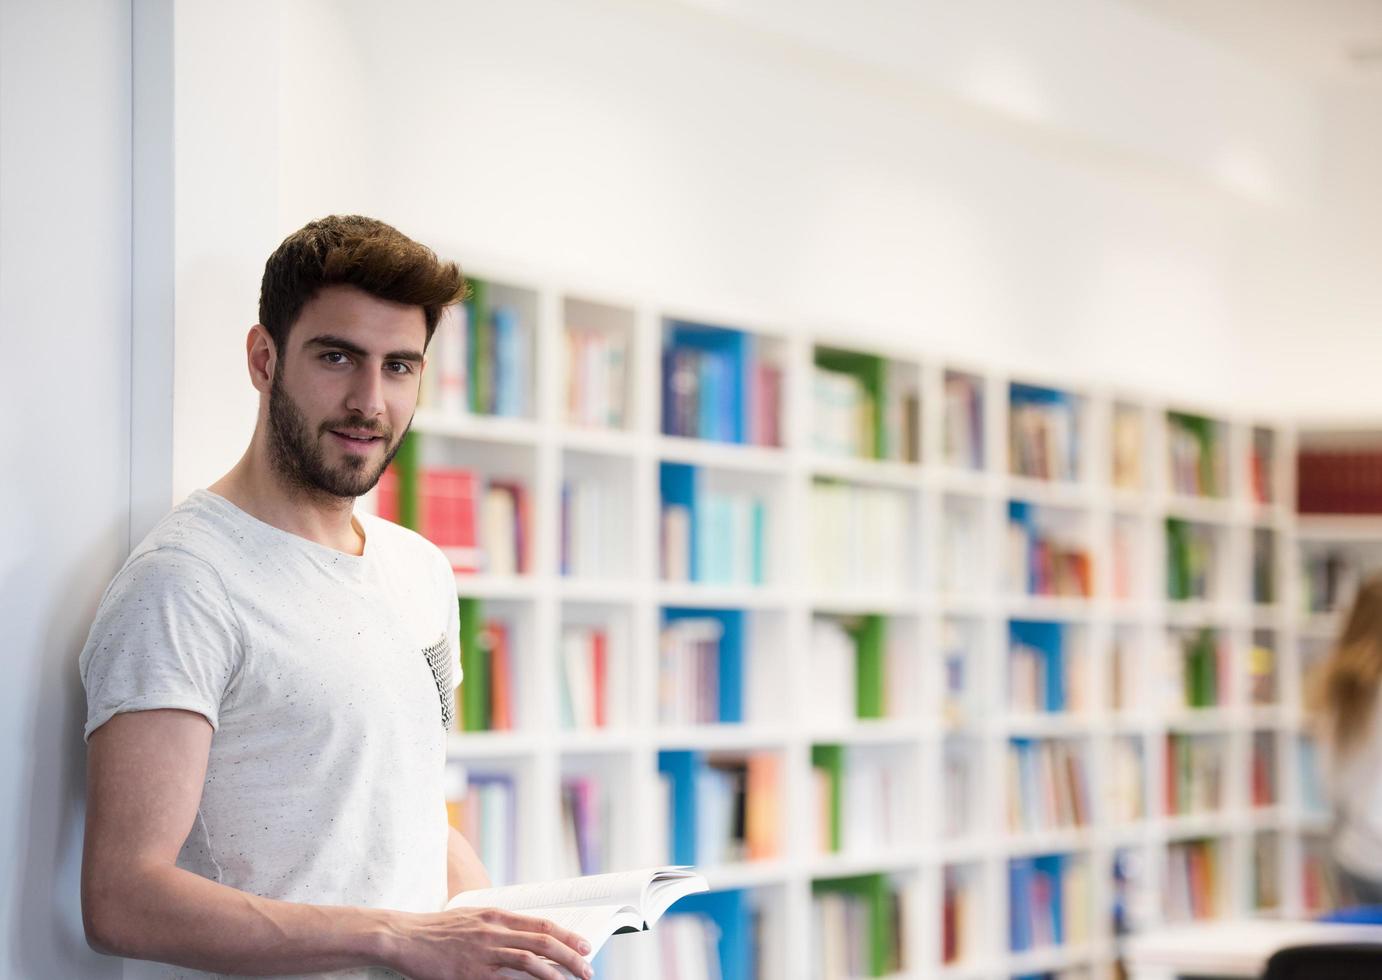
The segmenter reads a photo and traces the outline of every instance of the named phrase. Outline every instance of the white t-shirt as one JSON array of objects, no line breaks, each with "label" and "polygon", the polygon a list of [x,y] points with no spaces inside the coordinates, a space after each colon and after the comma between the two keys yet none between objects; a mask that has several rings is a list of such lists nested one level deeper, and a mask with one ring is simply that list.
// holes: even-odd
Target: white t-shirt
[{"label": "white t-shirt", "polygon": [[[216,494],[199,489],[161,521],[130,556],[104,595],[79,665],[88,700],[87,737],[118,712],[177,707],[203,714],[215,729],[199,811],[177,861],[178,866],[242,891],[292,902],[432,912],[447,901],[447,825],[443,787],[447,735],[460,676],[458,607],[451,566],[437,548],[416,534],[368,514],[356,514],[366,538],[363,556],[350,556],[261,522]],[[149,965],[141,975],[164,978],[208,976],[182,968]],[[395,976],[390,970],[359,970],[312,975],[339,978]]]}]

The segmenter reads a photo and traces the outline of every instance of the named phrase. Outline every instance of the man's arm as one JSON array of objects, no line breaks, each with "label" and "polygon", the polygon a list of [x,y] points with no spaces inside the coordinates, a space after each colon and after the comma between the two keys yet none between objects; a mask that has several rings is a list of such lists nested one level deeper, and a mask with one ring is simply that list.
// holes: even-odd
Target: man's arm
[{"label": "man's arm", "polygon": [[489,888],[492,884],[482,862],[468,841],[454,826],[449,826],[447,871],[448,883],[448,897],[453,897],[462,891]]},{"label": "man's arm", "polygon": [[580,977],[591,976],[587,963],[574,951],[584,945],[578,936],[538,918],[492,909],[419,914],[367,908],[307,905],[264,899],[211,881],[177,867],[175,860],[191,828],[201,796],[212,735],[211,725],[199,714],[175,709],[120,713],[92,733],[89,743],[87,820],[82,871],[82,911],[89,943],[99,951],[209,971],[259,975],[312,972],[364,966],[386,966],[417,980],[478,980],[495,977],[502,966],[524,971],[541,980],[560,980],[560,974],[541,958],[548,957]]}]

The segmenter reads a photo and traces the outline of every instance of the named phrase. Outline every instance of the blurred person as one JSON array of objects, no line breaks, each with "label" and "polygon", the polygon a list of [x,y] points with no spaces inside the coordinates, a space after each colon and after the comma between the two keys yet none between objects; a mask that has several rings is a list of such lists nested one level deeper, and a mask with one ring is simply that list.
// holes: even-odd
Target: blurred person
[{"label": "blurred person", "polygon": [[1382,573],[1367,578],[1359,588],[1337,642],[1312,679],[1311,702],[1318,732],[1325,780],[1333,808],[1332,858],[1347,900],[1362,905],[1382,905],[1382,728],[1379,724],[1379,698],[1382,694]]},{"label": "blurred person", "polygon": [[256,427],[243,457],[220,480],[176,506],[136,547],[103,596],[79,664],[88,702],[88,804],[82,870],[82,908],[88,940],[95,949],[140,960],[146,976],[300,975],[468,980],[499,976],[505,968],[545,980],[560,980],[555,964],[588,978],[583,939],[544,920],[493,909],[443,910],[450,895],[490,883],[472,847],[447,823],[443,786],[446,744],[460,674],[458,609],[451,563],[423,537],[353,507],[377,483],[412,422],[428,342],[444,310],[461,299],[466,285],[458,267],[380,221],[351,216],[314,221],[288,237],[266,262],[258,318],[246,336],[247,372],[259,395]]}]

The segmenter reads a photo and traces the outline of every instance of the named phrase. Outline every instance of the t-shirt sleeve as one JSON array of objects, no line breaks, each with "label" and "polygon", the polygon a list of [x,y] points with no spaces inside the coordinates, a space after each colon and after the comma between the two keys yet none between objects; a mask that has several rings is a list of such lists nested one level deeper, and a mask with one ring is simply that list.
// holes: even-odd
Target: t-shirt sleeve
[{"label": "t-shirt sleeve", "polygon": [[138,556],[122,569],[104,595],[78,664],[88,703],[85,739],[118,712],[173,708],[199,712],[216,729],[223,698],[244,656],[241,630],[220,577],[209,563],[177,549],[160,548]]}]

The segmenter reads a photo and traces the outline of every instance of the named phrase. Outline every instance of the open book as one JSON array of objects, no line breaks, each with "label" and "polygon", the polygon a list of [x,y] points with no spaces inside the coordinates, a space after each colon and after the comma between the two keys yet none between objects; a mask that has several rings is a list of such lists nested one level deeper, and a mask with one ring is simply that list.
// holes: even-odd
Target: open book
[{"label": "open book", "polygon": [[448,901],[447,908],[478,907],[500,908],[547,919],[581,936],[591,945],[591,951],[585,959],[593,959],[610,935],[647,930],[677,901],[687,895],[708,890],[708,882],[688,866],[666,866],[544,882],[461,892]]}]

